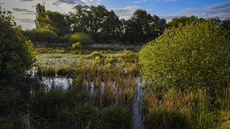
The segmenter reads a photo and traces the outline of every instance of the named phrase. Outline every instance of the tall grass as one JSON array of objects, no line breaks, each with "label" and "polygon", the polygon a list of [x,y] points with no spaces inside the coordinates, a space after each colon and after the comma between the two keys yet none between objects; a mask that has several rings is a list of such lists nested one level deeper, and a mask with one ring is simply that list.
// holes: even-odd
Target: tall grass
[{"label": "tall grass", "polygon": [[[168,120],[175,119],[172,121],[176,122],[180,122],[182,123],[178,123],[182,125],[187,124],[186,128],[197,129],[212,129],[219,128],[220,124],[225,124],[226,119],[229,119],[230,117],[229,115],[224,117],[220,114],[224,112],[224,113],[229,112],[230,108],[229,107],[230,91],[229,93],[230,88],[225,88],[222,97],[215,100],[220,104],[218,109],[214,107],[213,106],[212,100],[208,94],[207,96],[207,91],[203,89],[194,90],[194,91],[188,90],[190,91],[179,92],[174,89],[170,89],[163,94],[159,93],[157,96],[157,91],[150,90],[146,95],[145,95],[143,104],[144,108],[144,116],[145,126],[150,129],[151,122],[155,120],[150,118],[155,118],[156,112],[163,111],[161,117],[166,115],[169,118],[165,119],[162,119],[161,123],[161,127],[165,127],[164,122],[163,120]],[[181,114],[183,116],[179,117],[168,116],[168,112],[172,112]],[[186,124],[185,121],[181,121],[181,119],[182,119],[186,120]],[[167,125],[170,126],[175,126],[171,124],[169,124]],[[166,127],[169,128],[173,128],[175,129],[175,127]],[[177,129],[181,128],[181,126],[179,127],[178,125]],[[223,118],[225,118],[224,122]],[[173,118],[169,119],[171,117]]]}]

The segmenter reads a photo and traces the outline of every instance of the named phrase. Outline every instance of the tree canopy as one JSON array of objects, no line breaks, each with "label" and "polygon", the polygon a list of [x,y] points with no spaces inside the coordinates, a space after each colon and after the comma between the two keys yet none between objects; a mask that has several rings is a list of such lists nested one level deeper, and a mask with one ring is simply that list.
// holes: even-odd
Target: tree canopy
[{"label": "tree canopy", "polygon": [[219,88],[229,86],[230,68],[230,49],[229,40],[224,35],[225,31],[221,27],[217,25],[212,22],[205,22],[201,23],[194,23],[179,27],[166,30],[160,37],[144,46],[139,55],[139,59],[141,67],[141,72],[144,78],[148,81],[154,83],[154,86],[159,87],[173,87],[181,89],[200,87],[209,89],[210,88]]},{"label": "tree canopy", "polygon": [[[2,11],[0,9],[0,60],[0,84],[11,83],[15,83],[18,79],[22,78],[26,71],[30,69],[34,61],[34,58],[32,50],[32,46],[31,42],[25,39],[20,28],[16,26],[16,24],[10,12]],[[10,77],[10,82],[9,80]]]},{"label": "tree canopy", "polygon": [[62,14],[57,12],[46,10],[44,5],[37,4],[36,9],[36,17],[35,21],[36,25],[36,29],[47,29],[54,32],[59,36],[63,37],[69,33],[85,33],[89,35],[93,38],[96,43],[105,43],[113,41],[127,43],[132,44],[136,44],[145,43],[157,37],[161,34],[166,27],[166,20],[162,19],[155,15],[151,15],[144,10],[136,10],[131,18],[127,20],[121,19],[117,16],[113,10],[109,10],[105,8],[106,7],[101,5],[95,6],[82,5],[80,4],[75,6],[75,11],[68,14]]}]

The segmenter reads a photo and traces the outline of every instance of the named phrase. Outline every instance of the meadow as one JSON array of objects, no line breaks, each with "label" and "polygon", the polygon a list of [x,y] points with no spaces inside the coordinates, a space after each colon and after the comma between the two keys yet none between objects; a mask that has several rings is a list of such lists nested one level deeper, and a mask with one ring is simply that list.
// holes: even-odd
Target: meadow
[{"label": "meadow", "polygon": [[[215,98],[209,94],[206,89],[198,89],[179,91],[173,88],[165,89],[160,88],[156,89],[149,88],[152,84],[145,83],[141,77],[139,70],[137,52],[133,52],[128,50],[120,51],[110,51],[102,50],[90,52],[85,51],[85,52],[54,50],[45,49],[39,52],[36,65],[38,78],[54,79],[48,83],[42,83],[40,84],[47,88],[41,89],[49,101],[48,102],[54,107],[58,105],[62,107],[56,111],[57,116],[54,117],[49,126],[56,126],[55,121],[59,123],[57,128],[63,128],[67,125],[59,119],[72,120],[80,116],[69,116],[75,108],[78,108],[74,111],[80,111],[79,107],[94,110],[88,114],[87,112],[82,112],[82,115],[90,115],[86,118],[78,121],[85,123],[82,125],[78,125],[74,122],[68,124],[75,127],[104,128],[136,128],[157,129],[161,128],[190,129],[226,129],[229,127],[230,89],[228,88],[223,89],[224,93],[220,98]],[[104,122],[100,115],[104,116],[108,110],[113,110],[106,120],[108,122]],[[62,78],[71,79],[71,83],[67,81],[61,80],[59,79]],[[98,112],[101,114],[95,119],[94,113]],[[40,107],[45,102],[38,99]],[[40,94],[33,96],[33,99],[37,99]],[[35,112],[39,112],[42,113],[41,109],[35,109]],[[55,84],[55,79],[60,82]],[[52,108],[48,108],[48,110],[53,110]],[[58,99],[54,97],[58,95]],[[61,99],[61,102],[56,102]],[[116,112],[122,112],[117,114]],[[36,114],[40,116],[42,114]],[[93,127],[97,125],[99,127]],[[45,50],[49,52],[44,52]],[[39,81],[44,82],[44,80]]]}]

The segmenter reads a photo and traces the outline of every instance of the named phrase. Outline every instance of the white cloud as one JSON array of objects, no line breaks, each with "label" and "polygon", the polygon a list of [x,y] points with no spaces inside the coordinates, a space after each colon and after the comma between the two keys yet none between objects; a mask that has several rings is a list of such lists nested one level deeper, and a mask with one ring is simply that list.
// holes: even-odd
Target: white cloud
[{"label": "white cloud", "polygon": [[139,3],[146,2],[146,0],[138,0],[134,1],[134,3]]},{"label": "white cloud", "polygon": [[137,9],[141,9],[143,7],[137,6],[126,6],[128,7],[121,8],[117,8],[113,9],[116,14],[121,18],[127,19],[130,18]]},{"label": "white cloud", "polygon": [[93,3],[98,4],[102,1],[98,0],[53,0],[53,4],[56,5],[58,5],[62,3],[71,4],[71,5],[78,4],[95,4]]},{"label": "white cloud", "polygon": [[30,13],[34,13],[35,12],[27,9],[17,8],[13,8],[12,7],[13,11],[20,12]]},{"label": "white cloud", "polygon": [[194,8],[188,8],[184,9],[179,12],[175,14],[173,14],[169,16],[162,16],[162,18],[164,18],[168,20],[170,20],[175,17],[188,16],[192,16],[192,15],[205,18],[219,17],[221,19],[225,19],[230,18],[230,0],[229,2],[225,2],[212,5],[209,6],[205,8],[199,10]]}]

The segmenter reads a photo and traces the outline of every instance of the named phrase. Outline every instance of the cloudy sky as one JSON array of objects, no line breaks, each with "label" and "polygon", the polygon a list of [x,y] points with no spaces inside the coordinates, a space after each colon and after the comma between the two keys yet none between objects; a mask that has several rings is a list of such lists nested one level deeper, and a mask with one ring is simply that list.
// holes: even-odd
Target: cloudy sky
[{"label": "cloudy sky", "polygon": [[22,26],[24,30],[25,29],[31,29],[35,27],[34,23],[35,15],[35,7],[37,3],[43,3],[46,7],[47,10],[59,11],[63,13],[67,13],[70,11],[74,11],[73,9],[74,5],[78,4],[97,5],[105,5],[106,8],[110,10],[114,10],[119,17],[127,19],[131,16],[136,9],[142,9],[146,10],[150,13],[159,16],[168,20],[172,19],[173,17],[182,16],[189,16],[193,15],[206,18],[209,17],[218,17],[222,19],[229,18],[230,16],[230,0],[0,0],[0,6],[4,9],[12,11],[18,24]]}]

